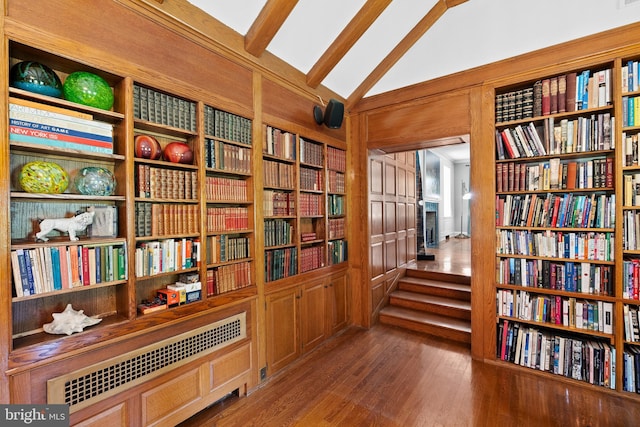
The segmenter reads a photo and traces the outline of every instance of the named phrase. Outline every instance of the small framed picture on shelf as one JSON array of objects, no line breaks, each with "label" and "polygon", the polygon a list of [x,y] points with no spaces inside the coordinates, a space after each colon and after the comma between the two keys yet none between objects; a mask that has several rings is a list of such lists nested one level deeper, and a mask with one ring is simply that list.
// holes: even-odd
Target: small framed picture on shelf
[{"label": "small framed picture on shelf", "polygon": [[98,237],[117,237],[118,233],[118,212],[116,206],[110,205],[99,205],[97,206],[90,206],[87,210],[90,212],[95,212],[93,223],[88,228],[88,236],[93,238]]}]

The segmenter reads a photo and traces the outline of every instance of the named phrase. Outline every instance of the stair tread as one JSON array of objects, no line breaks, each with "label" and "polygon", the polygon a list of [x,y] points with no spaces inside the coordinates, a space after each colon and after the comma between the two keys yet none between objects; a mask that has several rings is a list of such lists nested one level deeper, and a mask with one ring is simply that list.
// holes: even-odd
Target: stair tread
[{"label": "stair tread", "polygon": [[381,316],[388,316],[401,318],[415,322],[426,324],[452,329],[463,332],[471,333],[471,329],[470,322],[458,319],[440,315],[394,306],[387,306],[382,309],[380,313]]},{"label": "stair tread", "polygon": [[418,278],[419,279],[434,280],[448,282],[458,283],[470,285],[471,279],[469,275],[453,273],[449,273],[430,271],[411,268],[406,269],[406,277]]},{"label": "stair tread", "polygon": [[400,279],[399,282],[403,282],[408,284],[417,285],[428,287],[435,287],[454,290],[464,292],[471,292],[470,285],[452,282],[449,282],[432,279],[428,279],[415,277],[405,276]]},{"label": "stair tread", "polygon": [[391,297],[401,299],[424,303],[434,304],[451,307],[464,310],[470,310],[471,306],[470,302],[461,300],[444,297],[436,296],[401,290],[396,290],[391,293]]}]

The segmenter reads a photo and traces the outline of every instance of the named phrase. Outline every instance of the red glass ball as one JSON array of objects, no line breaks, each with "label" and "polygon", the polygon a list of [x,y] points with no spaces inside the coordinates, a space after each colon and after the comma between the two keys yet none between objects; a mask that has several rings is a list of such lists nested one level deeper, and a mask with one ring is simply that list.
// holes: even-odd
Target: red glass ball
[{"label": "red glass ball", "polygon": [[193,152],[189,146],[189,145],[183,142],[174,141],[166,145],[163,152],[164,159],[170,162],[176,163],[191,164],[193,161]]},{"label": "red glass ball", "polygon": [[135,156],[139,158],[143,158],[147,159],[156,160],[160,159],[162,154],[162,149],[160,144],[154,137],[147,135],[137,135],[134,140],[135,152]]}]

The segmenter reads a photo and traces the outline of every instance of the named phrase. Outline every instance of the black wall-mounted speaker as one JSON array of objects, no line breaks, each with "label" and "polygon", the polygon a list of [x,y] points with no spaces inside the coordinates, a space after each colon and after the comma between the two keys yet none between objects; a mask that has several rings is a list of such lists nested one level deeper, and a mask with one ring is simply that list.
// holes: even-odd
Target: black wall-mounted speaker
[{"label": "black wall-mounted speaker", "polygon": [[324,123],[328,128],[337,129],[341,127],[343,121],[344,111],[344,104],[334,99],[330,99],[326,108],[324,116]]},{"label": "black wall-mounted speaker", "polygon": [[344,104],[334,99],[330,99],[327,106],[323,114],[322,108],[318,105],[314,106],[313,112],[316,123],[321,124],[325,124],[328,128],[337,129],[341,127],[343,121],[344,111]]}]

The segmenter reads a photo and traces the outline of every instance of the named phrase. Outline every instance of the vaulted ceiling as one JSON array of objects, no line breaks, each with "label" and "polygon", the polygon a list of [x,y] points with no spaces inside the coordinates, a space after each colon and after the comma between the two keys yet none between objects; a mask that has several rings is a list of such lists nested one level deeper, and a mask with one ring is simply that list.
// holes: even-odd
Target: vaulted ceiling
[{"label": "vaulted ceiling", "polygon": [[243,36],[245,51],[257,57],[268,51],[304,73],[308,86],[315,87],[321,84],[346,99],[347,106],[356,104],[361,98],[382,93],[616,27],[640,20],[640,0],[348,0],[187,0],[194,5]]}]

